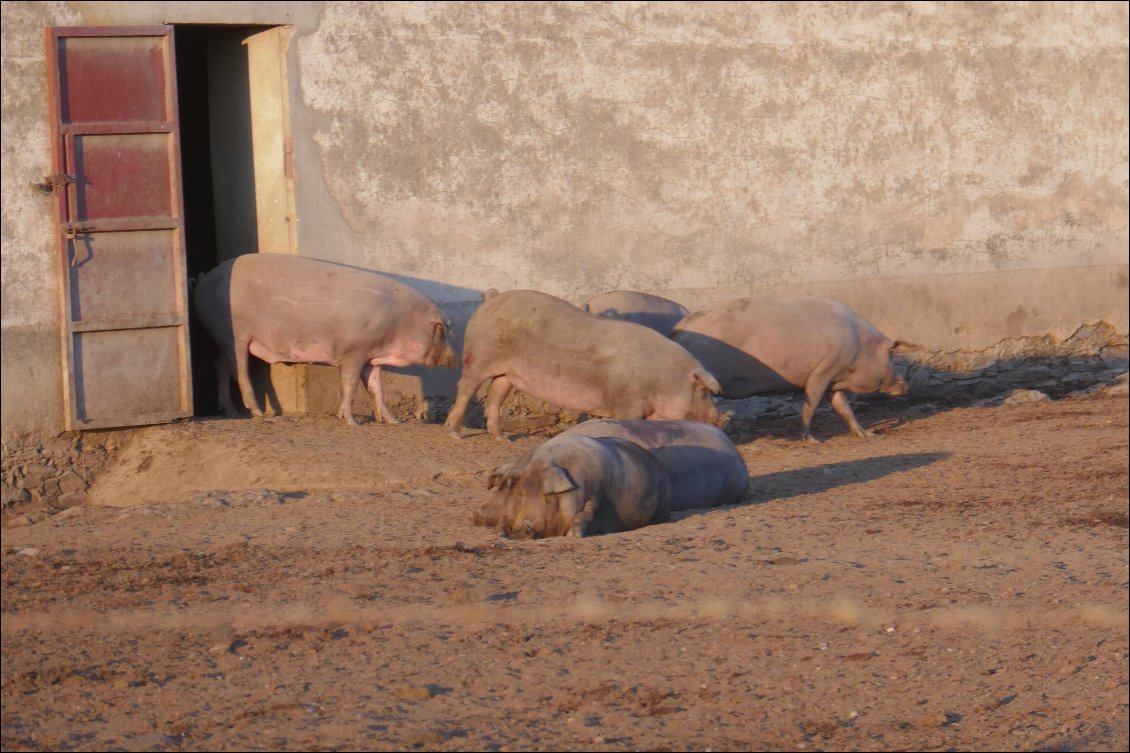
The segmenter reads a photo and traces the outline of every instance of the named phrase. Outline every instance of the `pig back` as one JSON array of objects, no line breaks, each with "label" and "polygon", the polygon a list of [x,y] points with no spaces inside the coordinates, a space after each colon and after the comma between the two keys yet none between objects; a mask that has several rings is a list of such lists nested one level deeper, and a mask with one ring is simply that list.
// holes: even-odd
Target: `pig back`
[{"label": "pig back", "polygon": [[563,435],[620,438],[634,443],[650,453],[666,471],[672,486],[671,511],[719,506],[738,502],[746,493],[749,479],[746,464],[727,435],[716,427],[697,421],[619,420],[602,419],[586,421],[566,431]]},{"label": "pig back", "polygon": [[688,402],[693,394],[695,374],[700,372],[710,384],[714,382],[695,358],[679,345],[645,326],[594,316],[558,298],[538,291],[506,291],[485,301],[468,322],[464,348],[464,368],[487,374],[509,374],[517,387],[529,391],[537,397],[569,409],[601,413],[609,412],[611,396],[636,402],[650,396],[686,395]]},{"label": "pig back", "polygon": [[[269,350],[284,357],[279,360],[334,361],[348,354],[356,357],[382,354],[390,347],[402,348],[406,342],[410,354],[417,357],[418,343],[429,343],[437,325],[446,321],[436,305],[426,296],[375,271],[291,255],[262,253],[239,256],[213,271],[226,284],[227,290],[215,297],[225,299],[234,337],[242,342],[254,340]],[[302,353],[313,353],[317,355],[306,359]]]},{"label": "pig back", "polygon": [[634,291],[618,290],[597,295],[587,301],[583,306],[584,310],[595,315],[637,323],[668,336],[675,325],[688,315],[689,311],[682,305],[662,297]]},{"label": "pig back", "polygon": [[309,258],[267,253],[246,255],[236,258],[231,280],[233,309],[244,315],[285,318],[288,326],[335,324],[365,325],[375,319],[391,319],[424,312],[434,307],[434,303],[420,293],[374,271]]}]

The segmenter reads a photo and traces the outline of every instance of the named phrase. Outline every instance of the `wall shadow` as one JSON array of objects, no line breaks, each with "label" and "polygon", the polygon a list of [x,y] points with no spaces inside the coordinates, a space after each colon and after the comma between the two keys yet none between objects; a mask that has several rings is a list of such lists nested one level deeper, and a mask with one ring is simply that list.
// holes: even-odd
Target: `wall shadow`
[{"label": "wall shadow", "polygon": [[751,354],[719,339],[696,332],[679,331],[671,334],[671,338],[691,353],[722,383],[723,391],[722,396],[731,399],[739,399],[758,394],[799,391],[803,387],[793,383]]},{"label": "wall shadow", "polygon": [[[958,408],[991,405],[1018,389],[1038,390],[1054,400],[1109,383],[1127,368],[1126,344],[1105,345],[1090,341],[1065,344],[1059,353],[989,359],[974,369],[947,369],[896,352],[896,369],[910,387],[908,394],[898,397],[874,393],[860,395],[849,393],[849,401],[863,427],[881,433],[914,421]],[[720,359],[730,371],[749,375],[737,380],[728,375],[730,397],[719,403],[720,410],[732,413],[726,433],[739,445],[761,437],[800,441],[802,391],[754,357],[719,340],[695,333],[683,332],[677,340],[691,351],[710,354],[700,358],[708,368]],[[437,304],[452,323],[449,342],[461,362],[468,320],[483,302],[481,290],[324,259],[318,261],[380,274],[421,293]],[[414,366],[382,370],[418,379],[429,422],[442,422],[454,398],[462,368]],[[515,429],[543,433],[557,425],[559,410],[545,405],[544,416],[538,414],[540,400],[518,393],[507,398],[505,406],[520,403],[521,420]],[[811,422],[813,434],[821,440],[851,433],[834,411],[825,395]],[[480,399],[471,403],[466,420],[466,428],[483,428]],[[368,412],[368,395],[360,388],[354,408],[360,421]],[[277,401],[269,393],[269,380],[255,379],[257,385],[265,385],[258,396],[277,407]],[[193,340],[194,354],[208,351],[210,344]],[[340,390],[335,369],[333,390]],[[263,363],[251,358],[256,368]]]}]

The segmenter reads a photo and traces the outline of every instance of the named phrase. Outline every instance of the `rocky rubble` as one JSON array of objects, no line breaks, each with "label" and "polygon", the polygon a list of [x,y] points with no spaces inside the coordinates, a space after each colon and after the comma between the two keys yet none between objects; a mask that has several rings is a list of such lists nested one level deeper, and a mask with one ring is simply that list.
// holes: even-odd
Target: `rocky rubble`
[{"label": "rocky rubble", "polygon": [[5,429],[2,435],[2,514],[2,526],[7,527],[31,524],[45,517],[85,503],[87,491],[94,480],[112,461],[117,451],[129,438],[131,431],[70,432],[57,436],[15,433]]}]

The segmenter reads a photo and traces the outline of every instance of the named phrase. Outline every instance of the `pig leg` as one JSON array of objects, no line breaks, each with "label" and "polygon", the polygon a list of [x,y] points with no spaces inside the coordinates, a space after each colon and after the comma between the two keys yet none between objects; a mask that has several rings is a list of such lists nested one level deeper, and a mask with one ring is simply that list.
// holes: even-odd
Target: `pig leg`
[{"label": "pig leg", "polygon": [[462,425],[465,413],[471,399],[477,391],[478,387],[486,380],[476,375],[468,375],[465,371],[457,386],[457,396],[445,424],[445,425],[457,439]]},{"label": "pig leg", "polygon": [[256,417],[263,417],[264,413],[260,408],[255,397],[249,373],[250,342],[244,342],[235,344],[234,352],[237,380],[245,407]]},{"label": "pig leg", "polygon": [[358,425],[353,414],[352,407],[356,389],[363,367],[364,362],[343,360],[339,367],[342,399],[339,409],[338,416],[345,419],[352,426]]},{"label": "pig leg", "polygon": [[584,537],[587,533],[595,516],[597,509],[597,503],[595,499],[590,499],[585,502],[584,508],[573,516],[572,524],[566,536],[573,537]]},{"label": "pig leg", "polygon": [[384,401],[381,380],[381,365],[366,364],[361,371],[361,380],[365,383],[372,402],[373,414],[375,420],[379,422],[386,422],[392,424],[400,424],[399,420],[392,415]]},{"label": "pig leg", "polygon": [[496,439],[506,441],[499,427],[499,421],[502,402],[511,389],[513,383],[504,375],[500,375],[494,378],[489,388],[484,407],[488,432]]},{"label": "pig leg", "polygon": [[805,396],[802,408],[802,439],[811,444],[820,444],[820,440],[811,435],[810,425],[815,411],[828,388],[829,380],[825,378],[810,378],[805,387]]},{"label": "pig leg", "polygon": [[239,415],[232,401],[231,392],[231,381],[233,370],[230,360],[225,354],[217,358],[214,365],[217,379],[217,398],[223,414],[228,417],[235,417]]},{"label": "pig leg", "polygon": [[832,392],[831,404],[835,411],[848,426],[853,434],[860,437],[874,437],[873,431],[863,429],[857,421],[851,407],[846,395],[842,390],[836,390]]}]

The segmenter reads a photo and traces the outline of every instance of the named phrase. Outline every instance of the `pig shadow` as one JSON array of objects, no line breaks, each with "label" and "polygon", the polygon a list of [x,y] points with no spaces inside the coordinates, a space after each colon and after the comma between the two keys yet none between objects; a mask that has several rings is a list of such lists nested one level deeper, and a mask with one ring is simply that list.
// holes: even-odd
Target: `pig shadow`
[{"label": "pig shadow", "polygon": [[821,493],[843,486],[865,483],[897,473],[914,470],[951,457],[951,452],[933,452],[927,453],[899,454],[828,464],[761,475],[751,475],[747,492],[741,500],[731,505],[708,508],[696,508],[672,514],[673,520],[704,513],[723,508],[757,505],[798,496]]}]

